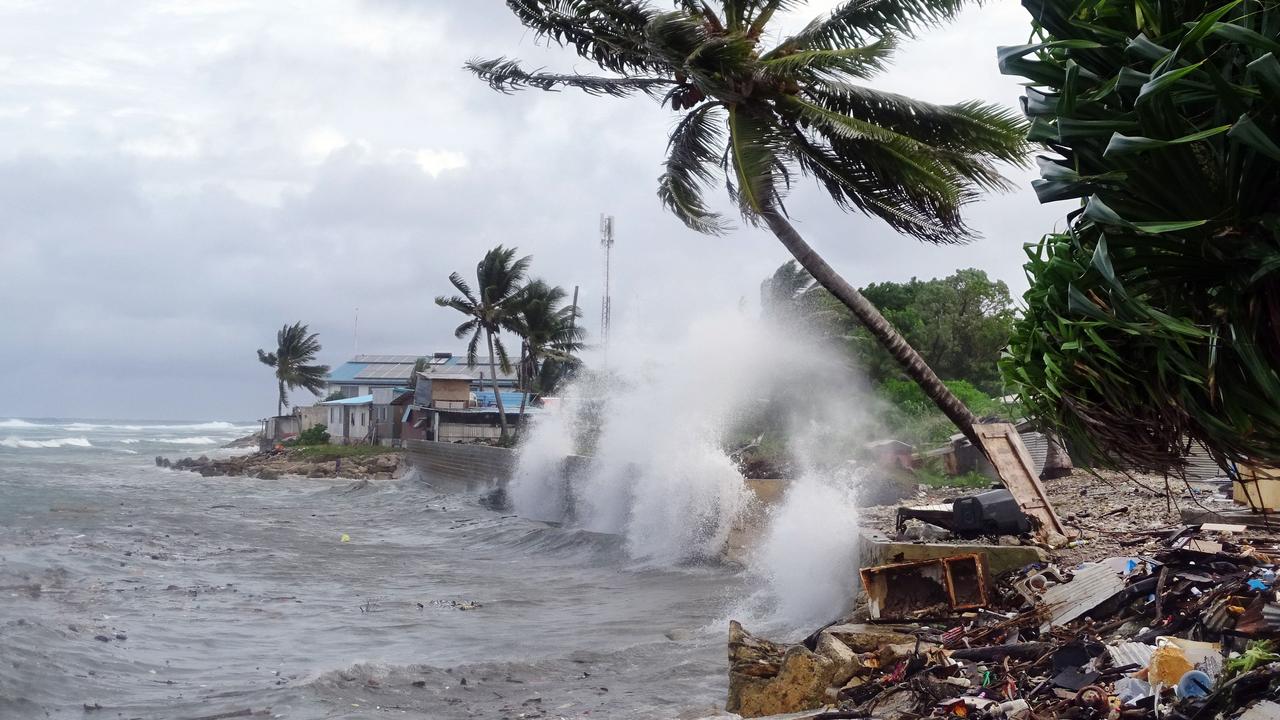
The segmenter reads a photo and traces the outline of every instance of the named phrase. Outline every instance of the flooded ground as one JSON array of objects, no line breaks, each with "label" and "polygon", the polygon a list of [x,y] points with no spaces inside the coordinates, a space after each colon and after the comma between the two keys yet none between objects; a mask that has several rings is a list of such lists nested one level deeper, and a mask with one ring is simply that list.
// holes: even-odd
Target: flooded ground
[{"label": "flooded ground", "polygon": [[222,441],[239,430],[195,424],[159,439],[153,430],[118,424],[69,431],[67,423],[16,427],[11,420],[0,448],[0,718],[199,718],[246,711],[265,717],[336,718],[703,717],[723,706],[725,694],[725,624],[746,583],[735,571],[715,566],[651,567],[630,560],[617,537],[535,523],[487,509],[476,498],[441,495],[419,477],[365,484],[344,481],[208,478],[153,467],[152,456],[199,454],[183,437]]}]

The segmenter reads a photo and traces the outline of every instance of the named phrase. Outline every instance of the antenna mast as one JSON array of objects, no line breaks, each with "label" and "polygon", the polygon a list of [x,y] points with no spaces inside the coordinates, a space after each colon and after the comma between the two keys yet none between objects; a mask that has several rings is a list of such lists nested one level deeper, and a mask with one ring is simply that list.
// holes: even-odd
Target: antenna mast
[{"label": "antenna mast", "polygon": [[614,217],[602,214],[600,221],[601,245],[604,250],[604,289],[602,302],[600,338],[602,346],[607,350],[611,317],[610,270],[611,249],[614,244]]}]

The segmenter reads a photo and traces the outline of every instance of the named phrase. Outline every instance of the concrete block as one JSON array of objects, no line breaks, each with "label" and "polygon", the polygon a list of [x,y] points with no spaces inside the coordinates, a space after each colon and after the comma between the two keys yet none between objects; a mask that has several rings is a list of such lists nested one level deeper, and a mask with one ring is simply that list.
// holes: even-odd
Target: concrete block
[{"label": "concrete block", "polygon": [[983,556],[987,571],[988,584],[997,576],[1007,571],[1024,567],[1029,564],[1047,562],[1049,558],[1045,550],[1032,546],[1015,546],[980,544],[922,543],[893,541],[881,534],[872,532],[863,532],[859,544],[860,566],[873,567],[895,563],[935,559],[967,554],[977,554]]}]

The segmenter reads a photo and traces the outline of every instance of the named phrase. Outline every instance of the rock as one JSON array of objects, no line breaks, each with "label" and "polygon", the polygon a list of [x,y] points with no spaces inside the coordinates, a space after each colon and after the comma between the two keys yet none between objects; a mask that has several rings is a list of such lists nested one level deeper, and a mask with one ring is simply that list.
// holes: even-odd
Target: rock
[{"label": "rock", "polygon": [[105,635],[100,634],[93,636],[95,640],[105,643],[110,643],[111,638]]},{"label": "rock", "polygon": [[830,684],[837,686],[842,686],[846,683],[861,669],[862,665],[857,655],[843,642],[831,634],[825,632],[820,634],[816,647],[816,653],[830,660],[833,664],[833,676]]},{"label": "rock", "polygon": [[688,640],[691,636],[690,631],[683,629],[672,629],[664,633],[664,636],[669,640],[675,642],[680,642]]},{"label": "rock", "polygon": [[[737,623],[731,621],[729,654],[730,660],[729,696],[726,709],[745,718],[791,713],[818,708],[827,702],[826,691],[839,671],[836,661],[811,651],[801,644],[788,647],[778,660],[779,645],[752,636]],[[829,642],[827,650],[839,655],[839,648]],[[766,673],[775,666],[777,671],[771,675]]]},{"label": "rock", "polygon": [[114,636],[116,640],[123,641],[127,640],[127,635],[122,632],[117,632]]},{"label": "rock", "polygon": [[824,632],[833,636],[842,642],[854,652],[859,654],[878,651],[882,646],[911,643],[913,647],[916,640],[914,636],[893,631],[880,626],[861,624],[839,624],[827,628]]},{"label": "rock", "polygon": [[263,468],[257,471],[256,476],[258,479],[271,480],[278,480],[281,474],[276,470],[269,468]]}]

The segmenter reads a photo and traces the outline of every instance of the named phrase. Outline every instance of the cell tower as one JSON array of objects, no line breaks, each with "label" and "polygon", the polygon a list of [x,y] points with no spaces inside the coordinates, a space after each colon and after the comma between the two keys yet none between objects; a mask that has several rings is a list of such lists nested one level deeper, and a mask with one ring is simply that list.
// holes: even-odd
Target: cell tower
[{"label": "cell tower", "polygon": [[604,251],[604,287],[602,303],[600,339],[602,346],[607,348],[611,317],[610,270],[611,250],[614,244],[614,217],[602,214],[600,221],[601,245]]}]

